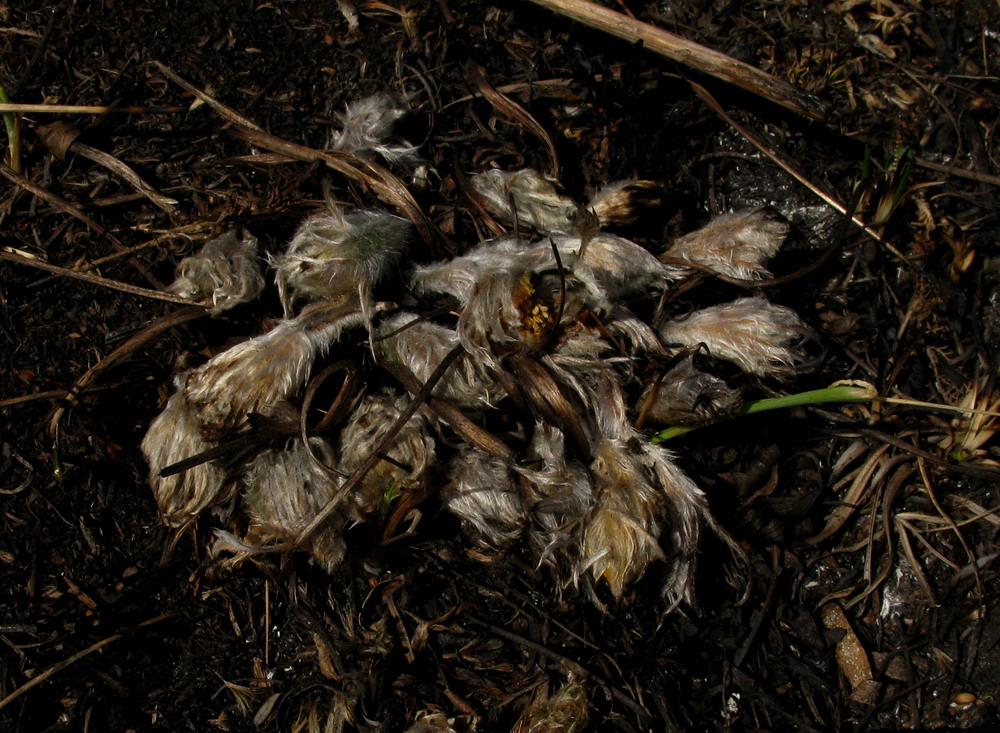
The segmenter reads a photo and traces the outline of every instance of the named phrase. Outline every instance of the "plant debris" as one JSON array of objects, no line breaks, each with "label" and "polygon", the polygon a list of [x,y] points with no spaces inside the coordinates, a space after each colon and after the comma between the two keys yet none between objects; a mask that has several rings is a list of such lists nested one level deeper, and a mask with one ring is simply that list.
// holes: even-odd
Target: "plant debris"
[{"label": "plant debris", "polygon": [[[296,3],[14,4],[0,9],[3,139],[0,263],[0,519],[0,730],[795,730],[988,729],[998,723],[998,323],[996,109],[996,8],[989,4],[854,1],[809,5],[606,2],[588,18],[614,18],[617,38],[569,13],[591,2]],[[825,401],[843,380],[865,384],[860,402]]]}]

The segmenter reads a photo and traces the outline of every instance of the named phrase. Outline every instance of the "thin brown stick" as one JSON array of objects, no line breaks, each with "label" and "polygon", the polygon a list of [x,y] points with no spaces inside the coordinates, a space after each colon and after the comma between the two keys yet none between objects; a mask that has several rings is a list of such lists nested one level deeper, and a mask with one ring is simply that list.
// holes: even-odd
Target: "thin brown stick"
[{"label": "thin brown stick", "polygon": [[[53,399],[62,399],[66,397],[70,394],[66,389],[55,389],[4,399],[0,399],[0,408],[3,408],[40,400]],[[104,385],[100,386],[84,388],[77,391],[77,394],[84,393],[91,393],[116,388],[116,385]]]},{"label": "thin brown stick", "polygon": [[130,106],[124,107],[81,105],[37,104],[4,103],[0,105],[0,113],[47,114],[94,114],[98,115],[109,114],[174,114],[186,111],[186,107],[152,107]]},{"label": "thin brown stick", "polygon": [[30,680],[0,701],[0,709],[4,708],[11,702],[26,692],[42,683],[55,674],[92,653],[101,649],[106,646],[127,636],[136,630],[153,625],[174,616],[174,612],[168,612],[154,617],[139,624],[133,629],[112,635],[72,655],[66,659],[53,665]]},{"label": "thin brown stick", "polygon": [[328,501],[307,527],[302,530],[290,547],[284,545],[268,549],[275,551],[298,548],[322,525],[339,505],[343,497],[355,488],[367,474],[382,458],[382,454],[388,451],[391,442],[416,412],[426,401],[434,388],[454,362],[462,356],[463,352],[460,346],[455,346],[441,361],[418,393],[385,432],[378,445],[339,489],[336,496]]},{"label": "thin brown stick", "polygon": [[[506,463],[513,463],[516,457],[514,451],[501,439],[477,425],[456,406],[446,400],[430,396],[427,400],[428,407],[439,417],[450,425],[466,441],[480,450]],[[423,386],[410,369],[401,364],[386,363],[382,366],[413,395],[418,395]]]},{"label": "thin brown stick", "polygon": [[223,104],[210,95],[190,83],[164,64],[158,61],[153,61],[152,64],[165,76],[171,81],[184,89],[206,104],[222,116],[234,123],[255,130],[263,130],[256,123],[240,114],[235,110]]},{"label": "thin brown stick", "polygon": [[414,224],[423,239],[432,246],[442,240],[442,235],[426,216],[406,185],[396,176],[378,164],[344,152],[329,152],[317,150],[282,139],[263,130],[253,122],[196,87],[159,62],[152,62],[169,79],[196,96],[219,114],[233,123],[231,133],[235,137],[251,144],[299,161],[310,162],[321,161],[328,167],[361,186],[372,191],[383,201],[391,205]]},{"label": "thin brown stick", "polygon": [[199,304],[174,294],[140,287],[91,274],[77,271],[36,259],[28,258],[12,252],[7,248],[2,248],[0,252],[0,258],[8,261],[94,284],[132,294],[177,304],[190,306],[195,305],[206,308],[210,307],[211,303]]},{"label": "thin brown stick", "polygon": [[55,208],[77,219],[94,232],[109,239],[120,250],[125,246],[102,226],[77,208],[59,197],[34,184],[25,177],[15,172],[7,166],[0,164],[0,174],[21,188],[41,199]]},{"label": "thin brown stick", "polygon": [[927,169],[946,174],[996,186],[1000,186],[1000,176],[991,175],[954,166],[946,165],[934,162],[920,157],[916,157],[913,162],[919,166]]},{"label": "thin brown stick", "polygon": [[325,152],[285,140],[266,132],[235,125],[230,132],[233,136],[251,144],[285,155],[291,159],[306,162],[322,161],[326,166],[365,188],[371,189],[382,201],[391,205],[406,218],[412,221],[423,239],[430,244],[440,240],[440,236],[413,197],[408,188],[400,179],[378,164],[341,152]]},{"label": "thin brown stick", "polygon": [[591,27],[631,42],[640,41],[649,49],[668,58],[733,84],[811,119],[822,119],[827,105],[804,91],[757,68],[677,35],[586,0],[530,0],[536,4],[571,18]]},{"label": "thin brown stick", "polygon": [[557,151],[551,137],[542,125],[522,106],[495,88],[486,78],[484,71],[477,65],[473,65],[470,69],[470,75],[472,82],[476,84],[481,94],[497,111],[523,127],[538,138],[544,145],[549,158],[549,167],[546,172],[553,180],[560,180],[560,170]]},{"label": "thin brown stick", "polygon": [[107,168],[126,181],[138,192],[147,198],[155,205],[166,213],[172,216],[176,213],[174,205],[178,202],[159,193],[127,165],[110,154],[74,140],[69,149]]}]

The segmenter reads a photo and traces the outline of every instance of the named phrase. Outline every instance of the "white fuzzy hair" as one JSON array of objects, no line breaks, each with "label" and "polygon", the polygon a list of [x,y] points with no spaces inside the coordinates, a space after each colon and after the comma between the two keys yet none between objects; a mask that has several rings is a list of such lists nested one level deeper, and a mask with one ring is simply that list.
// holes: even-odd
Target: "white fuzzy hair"
[{"label": "white fuzzy hair", "polygon": [[392,163],[408,168],[414,167],[420,163],[417,147],[404,140],[392,141],[391,137],[395,124],[409,113],[409,108],[404,99],[393,94],[382,92],[360,99],[347,105],[344,113],[339,116],[343,128],[331,134],[329,148],[363,157],[373,153]]},{"label": "white fuzzy hair", "polygon": [[[395,491],[403,491],[421,488],[427,479],[427,473],[435,457],[435,444],[425,416],[417,411],[391,438],[391,442],[381,453],[395,462],[383,460],[376,463],[355,488],[350,499],[352,509],[360,518],[376,510],[384,497]],[[353,412],[347,424],[340,434],[338,446],[340,458],[337,468],[345,474],[351,475],[374,453],[389,434],[389,430],[407,406],[410,398],[385,391],[365,396]]]},{"label": "white fuzzy hair", "polygon": [[694,312],[690,316],[669,321],[658,330],[664,344],[694,348],[704,345],[713,357],[732,362],[745,371],[756,376],[788,376],[802,358],[796,346],[810,331],[791,308],[773,304],[761,297],[748,297]]},{"label": "white fuzzy hair", "polygon": [[407,220],[378,210],[356,210],[346,214],[339,207],[331,206],[326,213],[312,216],[303,222],[291,240],[285,253],[275,259],[276,279],[286,318],[290,318],[299,299],[313,300],[333,298],[356,292],[363,311],[368,315],[372,288],[397,262],[405,250],[411,227]]},{"label": "white fuzzy hair", "polygon": [[[768,208],[752,211],[720,215],[698,230],[678,238],[661,257],[690,262],[707,268],[711,271],[734,278],[747,280],[764,278],[771,274],[762,265],[778,252],[788,233],[789,225]],[[683,273],[683,265],[671,261],[670,268]]]},{"label": "white fuzzy hair", "polygon": [[494,549],[502,549],[508,546],[522,534],[528,520],[527,508],[508,465],[475,449],[465,449],[449,462],[447,470],[450,480],[443,494],[446,507],[473,529],[477,539]]},{"label": "white fuzzy hair", "polygon": [[311,370],[314,360],[346,329],[360,324],[363,320],[355,301],[349,299],[336,305],[327,304],[316,306],[294,319],[282,321],[270,332],[237,345],[215,356],[188,376],[184,388],[184,397],[195,410],[205,437],[216,439],[226,433],[245,429],[250,414],[270,415],[287,399],[293,396],[301,389]]},{"label": "white fuzzy hair", "polygon": [[[331,473],[320,468],[310,456],[310,451],[327,466],[334,462],[333,452],[328,443],[320,437],[311,437],[309,450],[300,438],[290,439],[287,447],[268,449],[261,452],[247,465],[242,477],[244,507],[252,522],[247,538],[253,543],[273,540],[294,542],[328,502],[336,498],[341,483]],[[336,509],[327,520],[310,534],[302,547],[329,573],[341,562],[345,551],[343,535],[348,519],[344,512]]]},{"label": "white fuzzy hair", "polygon": [[562,431],[543,422],[537,422],[531,441],[525,452],[525,462],[514,467],[520,476],[526,503],[530,508],[532,521],[528,534],[528,542],[538,559],[538,563],[552,566],[566,580],[572,575],[572,559],[577,551],[578,529],[590,506],[593,494],[592,480],[589,472],[578,460],[570,458],[567,449],[565,435]]},{"label": "white fuzzy hair", "polygon": [[511,172],[494,169],[474,175],[470,179],[471,186],[482,198],[488,209],[502,218],[508,224],[531,228],[542,234],[570,231],[579,207],[572,199],[560,193],[556,182],[543,176],[535,169],[527,168]]},{"label": "white fuzzy hair", "polygon": [[227,472],[214,462],[206,462],[174,475],[165,477],[159,475],[162,470],[173,464],[204,452],[214,445],[202,437],[201,424],[194,410],[182,392],[178,391],[172,395],[163,411],[152,422],[141,444],[141,448],[150,469],[148,479],[164,522],[171,526],[181,526],[221,499]]},{"label": "white fuzzy hair", "polygon": [[[386,363],[397,363],[407,367],[421,383],[426,383],[440,363],[459,343],[459,336],[455,330],[419,318],[415,313],[402,312],[385,321],[377,332],[386,336],[375,341],[377,356]],[[467,408],[482,408],[492,406],[502,395],[502,390],[475,359],[465,358],[454,363],[437,384],[432,394]]]},{"label": "white fuzzy hair", "polygon": [[169,290],[183,297],[198,301],[211,298],[213,305],[211,312],[216,315],[237,305],[248,302],[259,296],[265,284],[257,256],[257,239],[244,231],[241,236],[234,230],[205,243],[198,253],[182,260],[177,267],[177,279],[169,286]]},{"label": "white fuzzy hair", "polygon": [[530,243],[510,238],[489,241],[450,261],[417,267],[412,282],[419,293],[433,292],[450,294],[467,304],[480,280],[491,274],[518,270],[534,272],[548,271],[557,266],[553,245],[557,246],[562,267],[587,286],[595,296],[611,299],[637,294],[653,287],[660,287],[671,273],[653,254],[630,240],[607,233],[599,233],[585,241],[576,235],[560,234]]},{"label": "white fuzzy hair", "polygon": [[[700,520],[707,512],[704,496],[695,484],[675,466],[669,453],[651,444],[637,431],[631,441],[605,440],[594,446],[594,459],[590,467],[594,480],[595,503],[583,529],[581,554],[575,573],[589,572],[595,580],[605,579],[615,597],[620,597],[626,587],[640,577],[654,560],[666,559],[671,565],[671,579],[662,592],[672,604],[689,598],[694,556],[699,543]],[[669,545],[675,552],[666,557],[660,548],[661,534],[665,526],[669,528]]]}]

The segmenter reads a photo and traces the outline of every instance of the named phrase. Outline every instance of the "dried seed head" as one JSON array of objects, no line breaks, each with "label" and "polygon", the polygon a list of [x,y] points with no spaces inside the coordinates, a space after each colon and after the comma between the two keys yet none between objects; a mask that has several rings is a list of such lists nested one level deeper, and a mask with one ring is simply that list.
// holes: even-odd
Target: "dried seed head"
[{"label": "dried seed head", "polygon": [[348,214],[332,206],[327,214],[310,217],[301,225],[289,244],[287,252],[275,260],[276,278],[286,317],[290,317],[298,300],[320,300],[358,293],[363,311],[368,312],[372,288],[397,262],[405,249],[411,226],[409,221],[381,211],[357,210]]},{"label": "dried seed head", "polygon": [[527,510],[509,467],[500,461],[476,450],[464,450],[451,460],[447,469],[450,480],[443,492],[444,505],[470,528],[478,541],[491,548],[499,550],[507,547],[521,535],[527,521]]},{"label": "dried seed head", "polygon": [[172,292],[195,301],[211,298],[214,306],[211,312],[216,315],[235,306],[256,299],[265,285],[257,257],[257,239],[245,232],[240,237],[235,230],[230,232],[207,242],[198,253],[182,260],[177,267],[177,279],[168,287]]},{"label": "dried seed head", "polygon": [[529,227],[540,233],[548,233],[571,230],[579,207],[571,198],[560,193],[556,182],[544,177],[534,169],[527,168],[509,173],[496,169],[471,176],[470,183],[473,189],[480,196],[489,210],[501,217],[508,223],[520,227]]},{"label": "dried seed head", "polygon": [[636,222],[639,208],[655,207],[662,204],[660,187],[655,182],[644,180],[624,180],[603,187],[596,192],[586,207],[587,210],[593,212],[601,226],[626,225]]},{"label": "dried seed head", "polygon": [[[254,541],[294,541],[328,503],[336,497],[339,485],[330,473],[317,466],[300,438],[294,438],[287,448],[263,450],[248,465],[243,475],[244,491],[244,507],[253,522],[249,533]],[[342,560],[345,550],[343,534],[348,519],[342,511],[335,511],[322,525],[312,532],[303,547],[327,572],[331,572]],[[334,462],[333,451],[325,441],[317,437],[310,437],[310,447],[314,455],[327,466]]]},{"label": "dried seed head", "polygon": [[159,475],[164,468],[208,450],[212,445],[203,439],[198,418],[194,410],[181,392],[174,392],[162,413],[153,421],[142,442],[141,447],[150,470],[148,481],[152,489],[164,522],[171,526],[180,526],[208,507],[222,500],[227,472],[214,462],[206,462],[175,475],[164,477]]},{"label": "dried seed head", "polygon": [[789,229],[788,224],[769,208],[759,210],[718,216],[702,228],[678,239],[661,257],[672,260],[670,268],[682,277],[684,270],[683,265],[675,261],[687,261],[728,277],[748,280],[765,278],[771,274],[762,265],[777,253],[784,241]]},{"label": "dried seed head", "polygon": [[531,704],[524,712],[513,729],[514,733],[574,733],[584,729],[588,722],[589,702],[587,689],[582,683],[572,680],[565,684],[552,696],[543,696]]},{"label": "dried seed head", "polygon": [[[654,559],[663,558],[671,561],[671,580],[664,589],[665,596],[673,603],[689,597],[692,565],[698,545],[700,515],[706,512],[702,493],[672,462],[670,454],[648,443],[638,432],[630,441],[607,440],[597,445],[591,469],[595,484],[595,505],[584,529],[578,574],[588,570],[596,580],[605,579],[615,597],[620,597],[627,586],[639,578]],[[666,520],[670,529],[671,556],[666,559],[660,547],[660,535]]]},{"label": "dried seed head", "polygon": [[591,504],[593,492],[590,474],[581,463],[568,457],[564,432],[538,421],[530,444],[526,450],[524,464],[513,467],[519,475],[525,503],[530,508],[532,521],[528,534],[529,545],[539,558],[539,564],[551,565],[565,575],[573,546],[577,541],[579,527]]},{"label": "dried seed head", "polygon": [[425,710],[420,712],[415,716],[413,724],[406,729],[405,733],[457,733],[454,718],[449,718],[446,714],[439,711]]},{"label": "dried seed head", "polygon": [[203,433],[208,439],[217,439],[226,433],[245,429],[251,414],[271,415],[302,387],[318,354],[336,340],[344,329],[359,325],[363,320],[354,298],[340,303],[315,306],[295,319],[283,321],[268,333],[237,345],[215,356],[188,376],[184,389],[185,398],[195,410]]},{"label": "dried seed head", "polygon": [[733,414],[742,406],[742,391],[731,387],[722,379],[714,375],[700,370],[695,366],[693,356],[689,355],[647,387],[639,402],[646,417],[651,421],[666,425],[689,426],[699,426]]},{"label": "dried seed head", "polygon": [[[362,517],[376,510],[385,496],[394,492],[422,488],[435,455],[435,445],[425,418],[419,411],[391,436],[391,443],[379,454],[385,457],[368,472],[356,488],[351,498],[352,504]],[[351,474],[376,451],[408,404],[408,398],[386,393],[367,395],[354,411],[339,438],[340,462],[336,468],[346,474]]]},{"label": "dried seed head", "polygon": [[615,597],[621,597],[625,587],[638,578],[652,561],[661,556],[658,540],[660,528],[656,518],[656,491],[645,479],[640,466],[629,454],[625,445],[604,440],[595,450],[595,458],[591,466],[595,484],[595,505],[584,527],[578,572],[590,571],[595,580],[605,579]]},{"label": "dried seed head", "polygon": [[[600,232],[585,241],[576,236],[558,235],[552,239],[558,247],[563,265],[579,279],[610,300],[642,293],[651,287],[661,286],[668,275],[668,271],[658,259],[645,249],[630,240],[607,233]],[[548,239],[532,246],[537,255],[541,256],[545,247],[552,248]],[[550,251],[548,257],[553,258]]]},{"label": "dried seed head", "polygon": [[335,132],[331,135],[330,148],[363,157],[375,153],[389,162],[409,168],[415,167],[420,162],[417,147],[404,140],[390,140],[396,123],[408,114],[409,110],[405,100],[390,93],[379,93],[348,104],[345,111],[341,116],[342,130]]},{"label": "dried seed head", "polygon": [[[458,334],[453,330],[437,324],[421,320],[417,315],[403,312],[381,324],[378,333],[385,336],[375,341],[378,358],[384,363],[396,363],[407,367],[421,383],[426,383],[440,363],[459,343]],[[490,407],[504,395],[502,389],[481,369],[481,365],[472,359],[460,359],[447,371],[433,391],[434,396],[444,398],[464,407]]]},{"label": "dried seed head", "polygon": [[661,338],[666,345],[676,344],[692,349],[704,345],[713,357],[733,362],[746,372],[758,376],[786,377],[802,359],[800,351],[796,348],[809,331],[794,311],[786,307],[772,304],[762,297],[749,297],[696,312],[685,318],[668,321],[660,330]]}]

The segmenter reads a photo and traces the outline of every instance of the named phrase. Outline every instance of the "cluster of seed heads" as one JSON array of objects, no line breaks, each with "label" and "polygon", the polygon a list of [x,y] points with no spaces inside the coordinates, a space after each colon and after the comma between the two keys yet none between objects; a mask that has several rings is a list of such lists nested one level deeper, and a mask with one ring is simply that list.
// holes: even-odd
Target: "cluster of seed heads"
[{"label": "cluster of seed heads", "polygon": [[[247,554],[269,545],[301,549],[328,571],[340,565],[346,555],[345,531],[350,524],[384,518],[387,500],[413,506],[434,493],[457,518],[481,557],[516,551],[550,570],[559,587],[605,585],[618,598],[655,562],[665,563],[663,594],[670,604],[690,599],[692,573],[702,527],[713,526],[702,490],[636,425],[651,422],[697,425],[740,408],[741,392],[703,364],[724,361],[753,378],[786,378],[801,361],[798,346],[808,331],[794,312],[756,295],[670,318],[661,302],[683,282],[706,273],[743,280],[769,277],[764,263],[779,250],[788,227],[767,210],[728,214],[677,240],[661,255],[605,230],[633,220],[653,188],[647,181],[627,181],[608,186],[583,205],[562,194],[557,184],[531,169],[508,172],[493,170],[471,177],[474,204],[516,233],[480,243],[449,261],[416,265],[405,260],[412,225],[388,212],[331,205],[303,222],[283,253],[270,261],[285,315],[271,330],[220,353],[176,380],[176,390],[142,442],[163,521],[182,528],[210,508],[240,508],[247,521],[242,536],[218,530],[217,548]],[[263,285],[253,239],[231,232],[181,263],[175,291],[195,298],[211,297],[217,312],[257,297]],[[417,155],[409,144],[384,142],[401,112],[398,101],[379,95],[351,106],[333,143],[340,150],[379,154],[404,165]],[[357,356],[360,387],[345,388],[347,409],[331,410],[318,426],[310,423],[306,396],[320,356],[336,365],[347,355]],[[377,299],[379,281],[401,278],[390,299]]]}]

